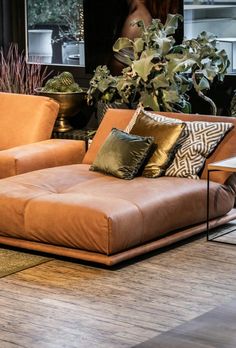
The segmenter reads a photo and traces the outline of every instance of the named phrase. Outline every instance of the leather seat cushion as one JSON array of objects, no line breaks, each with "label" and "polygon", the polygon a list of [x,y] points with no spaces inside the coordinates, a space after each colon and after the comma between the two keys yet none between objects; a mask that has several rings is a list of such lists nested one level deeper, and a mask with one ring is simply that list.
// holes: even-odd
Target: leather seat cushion
[{"label": "leather seat cushion", "polygon": [[[84,250],[93,251],[109,255],[119,252],[155,239],[175,230],[206,221],[206,181],[169,177],[162,177],[155,179],[140,177],[128,181],[109,176],[96,172],[89,171],[90,164],[77,164],[40,170],[0,180],[0,235],[57,245],[61,245]],[[210,190],[212,218],[226,214],[234,206],[234,195],[226,186],[211,182]]]}]

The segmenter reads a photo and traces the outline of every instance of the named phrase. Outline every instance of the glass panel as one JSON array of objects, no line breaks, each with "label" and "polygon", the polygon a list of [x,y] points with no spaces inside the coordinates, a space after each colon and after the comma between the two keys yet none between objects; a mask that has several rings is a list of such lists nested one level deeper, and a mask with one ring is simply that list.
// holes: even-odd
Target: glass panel
[{"label": "glass panel", "polygon": [[230,66],[228,70],[229,73],[236,73],[236,32],[235,28],[236,24],[236,0],[232,1],[216,0],[191,0],[193,1],[184,0],[184,36],[188,38],[196,37],[200,32],[205,31],[213,33],[217,36],[217,44],[219,49],[225,49],[228,55],[230,62]]},{"label": "glass panel", "polygon": [[27,57],[29,63],[36,63],[59,65],[72,65],[84,67],[85,65],[84,42],[84,17],[83,0],[25,0],[26,18]]}]

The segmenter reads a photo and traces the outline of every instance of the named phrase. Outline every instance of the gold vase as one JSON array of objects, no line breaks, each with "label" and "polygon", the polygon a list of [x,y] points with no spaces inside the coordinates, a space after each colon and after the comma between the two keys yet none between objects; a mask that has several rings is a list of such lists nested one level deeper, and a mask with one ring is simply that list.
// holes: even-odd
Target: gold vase
[{"label": "gold vase", "polygon": [[86,93],[86,89],[81,92],[64,92],[66,93],[60,92],[46,92],[41,90],[41,88],[37,88],[35,92],[39,95],[46,96],[53,99],[57,101],[60,105],[58,115],[53,130],[57,132],[66,132],[73,129],[69,121],[69,118],[75,116],[80,110],[82,104],[85,99]]}]

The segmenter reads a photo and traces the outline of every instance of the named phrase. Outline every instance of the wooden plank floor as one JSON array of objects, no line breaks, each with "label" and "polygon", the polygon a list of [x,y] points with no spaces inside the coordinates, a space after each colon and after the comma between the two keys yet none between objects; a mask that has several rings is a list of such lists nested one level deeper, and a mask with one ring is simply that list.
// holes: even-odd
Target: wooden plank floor
[{"label": "wooden plank floor", "polygon": [[147,258],[141,258],[135,262],[127,262],[124,267],[118,267],[111,270],[86,264],[58,259],[49,262],[0,279],[0,348],[22,347],[27,348],[105,348],[131,347],[194,318],[236,297],[236,250],[234,245],[228,245],[220,243],[206,242],[205,237],[160,253],[153,253]]}]

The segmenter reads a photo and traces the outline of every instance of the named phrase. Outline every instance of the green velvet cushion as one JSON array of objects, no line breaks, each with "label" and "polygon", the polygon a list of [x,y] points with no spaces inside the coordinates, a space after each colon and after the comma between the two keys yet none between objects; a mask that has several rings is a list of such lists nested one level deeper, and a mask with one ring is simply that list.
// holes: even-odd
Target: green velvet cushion
[{"label": "green velvet cushion", "polygon": [[126,179],[133,179],[137,174],[141,168],[146,158],[149,158],[150,153],[152,149],[154,142],[154,137],[146,137],[134,135],[129,134],[115,128],[113,128],[109,135],[101,147],[93,163],[89,169],[93,171],[98,171],[107,174],[112,175],[119,178]]}]

